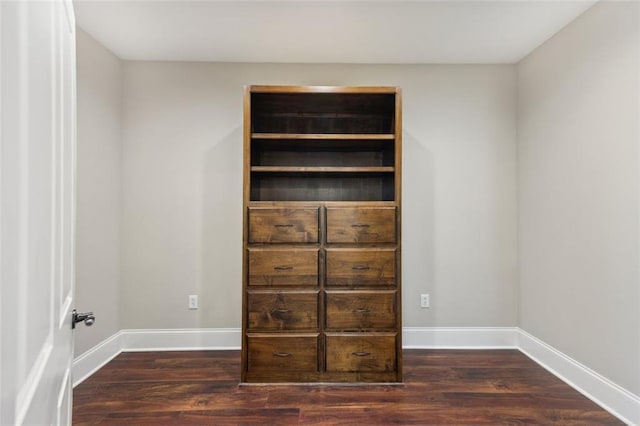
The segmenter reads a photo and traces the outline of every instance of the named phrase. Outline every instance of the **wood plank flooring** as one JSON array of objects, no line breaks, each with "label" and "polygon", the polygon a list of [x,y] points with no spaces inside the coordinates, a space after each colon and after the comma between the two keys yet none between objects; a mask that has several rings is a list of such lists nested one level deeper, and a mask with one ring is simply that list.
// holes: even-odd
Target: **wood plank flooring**
[{"label": "wood plank flooring", "polygon": [[141,352],[123,353],[74,389],[73,425],[123,425],[142,424],[165,425],[308,424],[355,425],[423,424],[458,425],[506,424],[613,425],[621,422],[516,350],[404,350],[404,385],[379,386],[293,385],[277,385],[239,386],[240,351]]}]

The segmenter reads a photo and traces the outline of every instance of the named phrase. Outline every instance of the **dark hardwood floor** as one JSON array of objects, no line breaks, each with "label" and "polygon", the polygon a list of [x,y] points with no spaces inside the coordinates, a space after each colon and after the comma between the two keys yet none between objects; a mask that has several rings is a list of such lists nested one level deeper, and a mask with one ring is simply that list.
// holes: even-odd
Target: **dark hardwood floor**
[{"label": "dark hardwood floor", "polygon": [[263,385],[239,386],[240,355],[238,351],[148,352],[123,353],[74,389],[73,425],[111,424],[199,425],[252,424],[438,424],[445,425],[468,424],[547,424],[568,425],[623,424],[618,420],[516,350],[404,350],[404,385],[337,386],[333,385]]}]

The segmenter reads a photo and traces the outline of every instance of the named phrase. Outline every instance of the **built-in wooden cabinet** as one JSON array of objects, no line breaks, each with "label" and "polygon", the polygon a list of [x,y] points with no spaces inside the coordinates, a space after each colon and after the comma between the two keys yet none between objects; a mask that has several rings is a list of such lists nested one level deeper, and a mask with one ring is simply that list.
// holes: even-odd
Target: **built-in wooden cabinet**
[{"label": "built-in wooden cabinet", "polygon": [[352,87],[249,86],[244,93],[244,201],[242,381],[262,383],[288,382],[402,382],[400,265],[401,261],[401,91],[394,87]]}]

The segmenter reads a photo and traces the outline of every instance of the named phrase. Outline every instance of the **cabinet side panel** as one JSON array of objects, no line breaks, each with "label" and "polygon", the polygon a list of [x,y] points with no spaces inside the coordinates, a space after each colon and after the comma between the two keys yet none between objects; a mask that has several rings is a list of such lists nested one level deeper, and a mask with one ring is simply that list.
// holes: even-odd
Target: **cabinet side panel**
[{"label": "cabinet side panel", "polygon": [[397,354],[396,367],[397,380],[402,381],[403,358],[402,353],[402,278],[401,274],[402,256],[402,191],[402,101],[402,92],[400,88],[396,88],[395,123],[395,190],[396,212],[396,240],[397,244],[396,257],[396,263],[397,309],[396,313],[397,317],[397,323],[396,350]]},{"label": "cabinet side panel", "polygon": [[241,356],[241,381],[245,383],[248,363],[247,344],[247,339],[246,335],[247,329],[247,296],[248,262],[248,252],[247,248],[248,234],[248,208],[250,189],[250,161],[251,155],[250,144],[251,140],[250,101],[251,92],[248,86],[244,88],[243,111],[244,118],[243,123],[244,124],[243,133],[243,221],[242,272],[242,333]]}]

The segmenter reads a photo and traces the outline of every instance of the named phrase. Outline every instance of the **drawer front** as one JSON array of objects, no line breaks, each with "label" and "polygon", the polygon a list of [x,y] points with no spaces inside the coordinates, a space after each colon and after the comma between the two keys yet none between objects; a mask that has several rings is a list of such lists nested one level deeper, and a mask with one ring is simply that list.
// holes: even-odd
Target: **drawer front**
[{"label": "drawer front", "polygon": [[248,281],[250,286],[274,286],[283,285],[316,286],[318,283],[318,249],[286,249],[281,250],[273,249],[261,249],[249,248],[249,277]]},{"label": "drawer front", "polygon": [[336,335],[328,334],[326,338],[326,367],[328,372],[391,372],[396,370],[396,345],[395,334],[382,335],[379,333],[368,335],[364,333],[350,334],[344,334]]},{"label": "drawer front", "polygon": [[248,329],[258,331],[265,331],[317,329],[318,325],[318,291],[302,292],[278,291],[277,292],[249,291],[247,304],[248,318]]},{"label": "drawer front", "polygon": [[289,371],[313,372],[318,371],[318,339],[317,335],[309,336],[284,336],[270,335],[266,336],[250,335],[247,337],[248,343],[248,353],[247,371],[255,373],[274,371],[274,372]]},{"label": "drawer front", "polygon": [[318,208],[253,208],[249,207],[249,243],[317,243],[319,230],[318,219]]},{"label": "drawer front", "polygon": [[326,284],[329,286],[394,286],[396,283],[396,257],[394,248],[384,249],[332,249],[330,248],[326,250]]},{"label": "drawer front", "polygon": [[361,207],[357,208],[327,207],[327,243],[396,243],[396,212],[395,207]]},{"label": "drawer front", "polygon": [[328,329],[353,330],[390,329],[396,326],[396,291],[328,291],[326,295],[326,325]]}]

